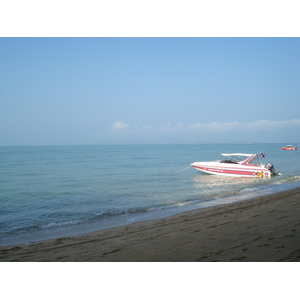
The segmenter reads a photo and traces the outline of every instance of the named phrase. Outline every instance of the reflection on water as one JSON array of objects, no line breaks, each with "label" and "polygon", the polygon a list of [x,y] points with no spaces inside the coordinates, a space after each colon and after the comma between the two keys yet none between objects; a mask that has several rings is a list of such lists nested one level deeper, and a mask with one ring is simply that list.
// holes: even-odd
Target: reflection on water
[{"label": "reflection on water", "polygon": [[201,174],[195,174],[193,177],[193,181],[195,190],[198,195],[205,198],[206,197],[214,198],[219,197],[223,197],[228,195],[232,195],[240,193],[250,192],[259,189],[260,186],[270,183],[270,178],[250,178],[238,177],[224,176]]},{"label": "reflection on water", "polygon": [[235,185],[247,184],[254,183],[255,181],[255,185],[259,180],[266,179],[268,178],[258,178],[254,177],[248,178],[242,177],[222,176],[217,175],[201,174],[195,174],[193,178],[195,184],[197,188],[198,184],[200,186],[206,185],[211,186],[230,185],[230,186]]}]

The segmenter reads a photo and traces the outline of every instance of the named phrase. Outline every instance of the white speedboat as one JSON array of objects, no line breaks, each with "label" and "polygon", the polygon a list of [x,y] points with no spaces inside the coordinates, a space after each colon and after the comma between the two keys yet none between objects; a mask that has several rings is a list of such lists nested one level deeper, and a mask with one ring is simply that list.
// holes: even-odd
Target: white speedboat
[{"label": "white speedboat", "polygon": [[227,158],[223,160],[211,161],[195,162],[190,165],[200,171],[210,174],[213,174],[229,176],[242,177],[264,177],[268,178],[274,175],[282,175],[276,171],[271,163],[262,164],[259,157],[263,158],[267,155],[263,152],[259,154],[247,154],[239,153],[225,154],[221,154]]}]

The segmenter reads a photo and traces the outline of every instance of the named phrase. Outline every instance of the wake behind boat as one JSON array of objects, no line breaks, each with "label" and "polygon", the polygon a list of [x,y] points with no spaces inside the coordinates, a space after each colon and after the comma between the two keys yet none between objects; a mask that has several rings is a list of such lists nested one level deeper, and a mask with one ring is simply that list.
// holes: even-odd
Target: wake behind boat
[{"label": "wake behind boat", "polygon": [[263,177],[268,178],[274,175],[282,175],[276,171],[271,163],[267,163],[266,165],[262,164],[259,157],[263,158],[267,155],[263,152],[259,154],[247,154],[239,153],[225,154],[221,154],[227,158],[223,160],[211,161],[195,162],[190,165],[200,171],[210,174],[213,174],[229,176],[242,177]]}]

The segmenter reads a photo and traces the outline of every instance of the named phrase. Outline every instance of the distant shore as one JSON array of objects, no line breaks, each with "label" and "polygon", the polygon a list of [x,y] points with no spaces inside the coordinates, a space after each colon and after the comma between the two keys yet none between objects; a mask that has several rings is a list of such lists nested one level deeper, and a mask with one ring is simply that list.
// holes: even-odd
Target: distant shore
[{"label": "distant shore", "polygon": [[0,247],[0,261],[40,261],[72,261],[111,262],[115,261],[124,262],[132,261],[151,262],[157,261],[166,262],[184,261],[189,262],[216,261],[225,262],[237,261],[244,262],[255,262],[300,261],[300,188],[297,188],[248,200],[217,206],[189,211],[162,219],[139,222],[119,227],[102,230],[87,234],[64,238],[60,238],[38,242],[28,245],[17,245]]}]

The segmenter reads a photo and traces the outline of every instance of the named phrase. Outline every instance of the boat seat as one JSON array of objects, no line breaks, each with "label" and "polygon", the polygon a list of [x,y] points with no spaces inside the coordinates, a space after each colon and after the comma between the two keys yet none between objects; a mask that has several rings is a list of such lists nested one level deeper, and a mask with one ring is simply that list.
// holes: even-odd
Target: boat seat
[{"label": "boat seat", "polygon": [[231,163],[238,164],[238,162],[232,159],[224,159],[226,160],[222,160],[221,163]]}]

